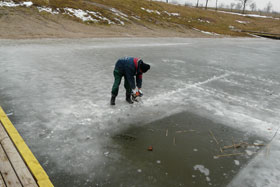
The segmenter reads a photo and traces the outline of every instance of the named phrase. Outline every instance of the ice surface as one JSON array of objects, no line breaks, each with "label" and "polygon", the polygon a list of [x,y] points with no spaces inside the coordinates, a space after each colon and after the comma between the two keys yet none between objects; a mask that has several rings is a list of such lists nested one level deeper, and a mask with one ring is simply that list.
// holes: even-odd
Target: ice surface
[{"label": "ice surface", "polygon": [[[86,175],[89,181],[95,181],[97,176],[103,175],[102,169],[106,164],[107,159],[117,160],[120,155],[116,154],[107,148],[111,145],[111,134],[123,130],[129,126],[143,124],[186,110],[195,113],[219,123],[241,130],[246,134],[255,134],[269,140],[273,136],[279,125],[280,101],[280,72],[279,59],[280,43],[276,41],[263,39],[211,39],[153,38],[125,39],[121,39],[43,40],[0,40],[0,103],[7,113],[11,113],[11,119],[33,152],[50,176],[57,176],[61,173],[67,173],[71,175]],[[143,76],[143,86],[144,96],[141,103],[129,105],[124,100],[125,91],[122,85],[114,107],[109,106],[110,94],[113,81],[113,70],[116,60],[123,56],[131,56],[142,57],[144,61],[151,65],[151,70]],[[270,146],[269,153],[264,149],[244,168],[231,183],[230,186],[277,186],[280,182],[280,170],[279,165],[274,163],[280,163],[279,136],[276,136]],[[142,167],[136,167],[135,172]]]}]

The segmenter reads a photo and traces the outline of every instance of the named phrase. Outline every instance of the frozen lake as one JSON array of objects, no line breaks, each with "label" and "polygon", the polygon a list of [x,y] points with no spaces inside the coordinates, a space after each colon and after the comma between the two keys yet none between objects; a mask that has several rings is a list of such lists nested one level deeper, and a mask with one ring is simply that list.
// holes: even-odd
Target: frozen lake
[{"label": "frozen lake", "polygon": [[[134,159],[137,155],[122,151],[128,143],[120,143],[117,137],[140,128],[139,132],[145,132],[141,127],[148,130],[150,125],[158,128],[158,121],[164,119],[177,119],[176,115],[184,113],[199,116],[205,120],[198,123],[207,125],[209,119],[215,126],[217,137],[225,138],[221,129],[230,128],[239,133],[226,132],[229,141],[235,133],[244,140],[250,140],[254,137],[252,144],[262,140],[267,142],[272,138],[280,125],[280,66],[279,61],[280,41],[260,39],[223,39],[139,38],[137,39],[93,39],[71,40],[66,39],[48,40],[0,40],[0,103],[34,154],[48,173],[55,186],[113,186],[163,186],[188,186],[183,179],[169,176],[170,184],[164,183],[158,172],[169,169],[161,158],[154,158],[156,165],[160,165],[162,170],[151,167],[155,174],[145,174],[143,159]],[[203,157],[194,165],[187,165],[194,173],[183,174],[173,168],[173,174],[177,172],[180,176],[184,175],[191,181],[195,179],[199,170],[204,177],[202,185],[255,186],[277,186],[280,182],[280,164],[280,155],[279,136],[275,136],[268,149],[264,147],[258,151],[242,150],[246,155],[226,158],[225,164],[230,162],[238,165],[247,155],[252,156],[246,159],[247,164],[239,168],[231,177],[230,181],[214,182],[219,176],[203,161]],[[140,57],[152,67],[143,77],[143,88],[144,96],[141,103],[130,105],[125,102],[125,91],[122,85],[114,107],[109,106],[110,94],[113,81],[113,70],[116,59],[125,56]],[[187,119],[174,131],[190,129],[196,126]],[[144,134],[124,137],[138,140],[139,149],[145,143],[139,144],[141,137],[148,137]],[[135,172],[130,181],[115,176],[127,176],[124,171]],[[116,164],[121,160],[128,160],[129,165]],[[191,148],[196,155],[200,153],[200,148]],[[165,130],[172,127],[163,125],[164,135],[166,134]],[[209,153],[214,156],[219,152]],[[221,173],[221,178],[227,177]]]}]

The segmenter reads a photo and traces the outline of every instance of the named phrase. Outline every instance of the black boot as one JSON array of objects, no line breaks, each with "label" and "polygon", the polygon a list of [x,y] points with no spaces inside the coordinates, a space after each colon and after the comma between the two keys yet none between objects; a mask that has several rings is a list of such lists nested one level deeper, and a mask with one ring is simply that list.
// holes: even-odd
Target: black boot
[{"label": "black boot", "polygon": [[126,95],[126,100],[129,104],[133,104],[133,101],[131,99],[131,94],[127,92]]},{"label": "black boot", "polygon": [[117,96],[113,95],[112,94],[110,104],[113,105],[115,105],[115,101],[116,97]]}]

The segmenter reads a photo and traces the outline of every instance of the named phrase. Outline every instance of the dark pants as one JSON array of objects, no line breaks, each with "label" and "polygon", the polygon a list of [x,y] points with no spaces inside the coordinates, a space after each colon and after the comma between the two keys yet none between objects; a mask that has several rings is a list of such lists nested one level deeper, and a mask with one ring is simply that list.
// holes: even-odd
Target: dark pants
[{"label": "dark pants", "polygon": [[131,89],[129,85],[129,83],[127,79],[123,73],[119,72],[119,70],[115,69],[113,73],[114,75],[114,80],[115,78],[114,83],[112,89],[112,95],[116,96],[118,95],[119,87],[119,86],[121,82],[122,77],[124,76],[125,82],[124,81],[124,86],[126,90],[126,94],[130,94],[132,90]]}]

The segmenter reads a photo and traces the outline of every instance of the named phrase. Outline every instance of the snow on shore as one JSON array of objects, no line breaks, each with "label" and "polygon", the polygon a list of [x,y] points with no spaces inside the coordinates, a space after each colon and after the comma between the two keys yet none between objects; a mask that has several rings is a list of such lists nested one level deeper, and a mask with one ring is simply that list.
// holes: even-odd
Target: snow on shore
[{"label": "snow on shore", "polygon": [[193,28],[193,30],[206,34],[210,35],[219,36],[219,34],[212,32],[203,31],[195,28]]},{"label": "snow on shore", "polygon": [[[122,19],[125,20],[129,20],[127,18],[128,16],[120,11],[119,10],[113,8],[109,10],[114,13],[117,17],[114,18],[115,21],[113,21],[104,16],[99,12],[71,8],[65,7],[67,8],[60,8],[54,9],[45,6],[43,7],[38,6],[37,8],[39,12],[45,12],[49,13],[53,15],[64,14],[68,15],[72,17],[76,17],[84,22],[92,22],[96,23],[101,22],[105,22],[110,25],[111,24],[116,24],[125,25],[124,21],[120,20]],[[34,4],[30,1],[20,3],[16,3],[12,1],[0,1],[0,7],[16,7],[23,6],[30,7]]]},{"label": "snow on shore", "polygon": [[253,14],[244,14],[232,12],[222,11],[217,11],[219,12],[229,14],[237,15],[246,17],[250,17],[263,18],[268,18],[273,19],[280,20],[280,18],[275,18],[271,16],[265,16]]},{"label": "snow on shore", "polygon": [[18,3],[16,3],[12,1],[0,1],[0,7],[13,7],[24,6],[29,7],[33,5],[34,4],[30,1]]}]

